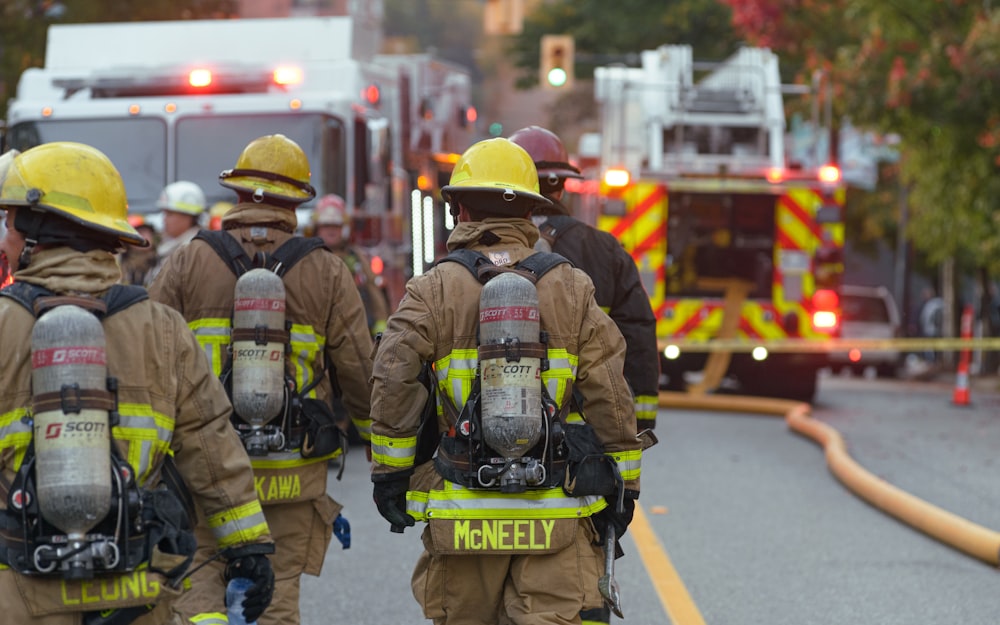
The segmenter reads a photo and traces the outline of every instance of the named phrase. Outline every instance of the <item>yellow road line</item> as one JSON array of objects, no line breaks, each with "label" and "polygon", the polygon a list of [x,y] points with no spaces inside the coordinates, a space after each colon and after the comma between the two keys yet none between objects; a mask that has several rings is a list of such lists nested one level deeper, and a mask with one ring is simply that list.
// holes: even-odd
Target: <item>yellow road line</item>
[{"label": "yellow road line", "polygon": [[635,512],[629,528],[642,560],[661,602],[673,625],[706,625],[703,617],[688,592],[661,543],[653,531],[641,506],[636,502]]}]

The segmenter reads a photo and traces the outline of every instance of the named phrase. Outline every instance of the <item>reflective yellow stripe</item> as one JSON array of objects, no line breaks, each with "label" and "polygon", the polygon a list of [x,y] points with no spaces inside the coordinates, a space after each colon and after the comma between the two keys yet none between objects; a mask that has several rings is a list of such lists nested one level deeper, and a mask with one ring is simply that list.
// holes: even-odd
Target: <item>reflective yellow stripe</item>
[{"label": "reflective yellow stripe", "polygon": [[[434,369],[438,382],[438,391],[460,410],[471,393],[477,370],[479,352],[475,349],[455,349],[448,355],[434,363]],[[579,358],[564,348],[552,348],[547,350],[549,368],[542,373],[542,379],[550,396],[559,406],[566,400],[570,383],[575,380]]]},{"label": "reflective yellow stripe", "polygon": [[372,421],[370,418],[360,419],[356,419],[352,417],[352,421],[358,431],[360,437],[363,441],[370,442],[372,437]]},{"label": "reflective yellow stripe", "polygon": [[28,409],[21,407],[0,415],[0,449],[13,449],[14,453],[13,471],[19,469],[32,437],[31,425],[23,419],[28,415]]},{"label": "reflective yellow stripe", "polygon": [[[315,364],[321,360],[320,356],[325,346],[325,338],[317,333],[311,325],[292,323],[290,330],[290,360],[293,367],[297,388],[304,388],[310,384],[316,375]],[[223,366],[226,360],[226,351],[231,341],[231,320],[227,318],[203,318],[191,321],[188,325],[194,333],[209,361],[213,374],[217,377],[221,375]],[[315,388],[306,395],[315,399]]]},{"label": "reflective yellow stripe", "polygon": [[372,460],[381,465],[397,468],[410,468],[414,465],[417,443],[417,436],[395,438],[384,435],[373,434],[371,438],[372,450]]},{"label": "reflective yellow stripe", "polygon": [[655,420],[658,403],[658,396],[639,395],[635,397],[635,403],[636,419]]},{"label": "reflective yellow stripe", "polygon": [[[292,357],[292,361],[295,371],[295,380],[298,389],[302,389],[311,384],[316,374],[315,364],[322,360],[321,355],[325,345],[325,338],[317,333],[311,325],[292,323],[290,331],[290,349]],[[316,398],[315,388],[308,393],[307,397]]]},{"label": "reflective yellow stripe", "polygon": [[641,460],[642,454],[641,450],[630,450],[632,451],[609,452],[605,454],[615,459],[622,477],[625,481],[638,480],[641,472]]},{"label": "reflective yellow stripe", "polygon": [[268,533],[268,527],[259,501],[256,499],[241,506],[224,511],[208,517],[207,522],[220,548],[225,548],[236,544],[251,543]]},{"label": "reflective yellow stripe", "polygon": [[115,439],[128,442],[126,459],[136,472],[139,484],[145,484],[154,466],[165,456],[170,453],[170,445],[174,430],[174,419],[153,410],[152,405],[139,403],[123,403],[119,405],[120,424],[112,429]]},{"label": "reflective yellow stripe", "polygon": [[227,615],[222,613],[215,612],[211,613],[204,613],[192,616],[188,619],[190,623],[198,625],[228,625],[229,621]]},{"label": "reflective yellow stripe", "polygon": [[188,325],[194,333],[208,360],[213,373],[217,378],[222,372],[222,368],[225,361],[226,349],[230,342],[230,318],[204,318],[191,321]]},{"label": "reflective yellow stripe", "polygon": [[281,452],[271,452],[264,458],[251,458],[251,464],[254,469],[283,469],[306,466],[319,462],[323,462],[338,457],[344,452],[341,448],[329,454],[322,456],[310,458],[302,458],[300,449],[295,449]]},{"label": "reflective yellow stripe", "polygon": [[515,494],[479,489],[469,489],[457,484],[446,481],[443,489],[428,492],[412,491],[407,492],[407,511],[418,520],[426,520],[430,518],[449,519],[531,519],[580,518],[589,516],[605,508],[608,504],[601,496],[571,497],[565,494],[561,487],[533,490]]}]

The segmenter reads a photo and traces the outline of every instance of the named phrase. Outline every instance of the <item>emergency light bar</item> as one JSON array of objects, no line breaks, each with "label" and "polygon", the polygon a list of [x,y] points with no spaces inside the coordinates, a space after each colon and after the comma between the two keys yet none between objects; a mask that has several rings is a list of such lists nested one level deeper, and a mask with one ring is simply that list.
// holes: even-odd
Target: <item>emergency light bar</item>
[{"label": "emergency light bar", "polygon": [[53,79],[53,86],[64,89],[66,99],[84,89],[89,89],[93,99],[105,98],[205,94],[265,93],[274,88],[281,89],[301,83],[303,79],[302,69],[294,66],[281,66],[276,68],[253,66],[226,65],[221,67],[163,68],[157,70],[128,72],[120,70],[97,73],[85,78]]}]

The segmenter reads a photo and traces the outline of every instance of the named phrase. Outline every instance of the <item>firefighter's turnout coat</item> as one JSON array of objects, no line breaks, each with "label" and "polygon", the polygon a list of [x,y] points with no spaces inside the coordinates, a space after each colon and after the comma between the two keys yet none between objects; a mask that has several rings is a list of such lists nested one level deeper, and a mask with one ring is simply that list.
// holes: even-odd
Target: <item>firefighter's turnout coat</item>
[{"label": "firefighter's turnout coat", "polygon": [[[362,303],[349,269],[330,251],[322,247],[306,255],[283,276],[286,294],[286,319],[291,322],[291,350],[285,364],[294,375],[297,389],[306,389],[319,377],[320,381],[306,396],[330,402],[333,396],[331,374],[343,391],[342,400],[363,440],[370,439],[369,403],[372,344]],[[298,577],[303,573],[319,575],[339,506],[326,494],[329,455],[305,459],[296,449],[251,459],[257,491],[276,542],[276,553],[272,556],[277,582],[274,600],[259,622],[263,625],[270,623],[298,623]],[[221,374],[229,343],[236,277],[207,242],[197,239],[173,253],[150,288],[150,296],[180,311],[199,340],[214,374]],[[291,237],[296,225],[294,212],[265,204],[239,203],[223,218],[223,229],[238,240],[251,259],[257,251],[272,252]],[[222,611],[222,579],[218,574],[214,578],[220,587],[214,595],[204,595]],[[324,372],[324,352],[330,367]],[[204,605],[193,612],[204,612]]]},{"label": "firefighter's turnout coat", "polygon": [[[569,497],[560,486],[511,494],[489,489],[468,488],[445,480],[428,461],[415,468],[419,420],[428,394],[418,378],[424,362],[433,363],[437,395],[462,410],[477,374],[477,336],[481,283],[461,264],[448,261],[409,281],[405,296],[390,320],[377,351],[373,376],[372,425],[373,472],[379,475],[414,471],[407,496],[407,513],[429,523],[424,532],[425,553],[414,572],[414,590],[427,618],[487,619],[503,605],[498,596],[513,578],[519,598],[506,604],[507,613],[518,612],[544,621],[544,613],[567,612],[601,605],[597,585],[602,550],[590,548],[595,535],[588,517],[608,505],[602,496]],[[564,262],[548,271],[536,282],[542,331],[548,334],[549,369],[541,374],[549,393],[561,408],[570,401],[574,384],[585,398],[583,412],[609,455],[615,458],[627,488],[638,492],[641,460],[632,395],[622,374],[626,343],[616,326],[595,302],[593,282],[581,271]],[[464,248],[480,251],[498,265],[512,265],[532,255],[539,230],[525,219],[489,219],[458,224],[447,242],[449,250]],[[542,594],[530,600],[531,574],[559,574],[559,580],[548,579]],[[438,407],[436,432],[445,434],[455,423]],[[532,565],[522,559],[545,554]]]},{"label": "firefighter's turnout coat", "polygon": [[552,251],[565,257],[590,276],[594,283],[596,302],[615,322],[625,338],[627,346],[624,374],[635,396],[636,412],[640,430],[646,427],[654,427],[658,404],[659,366],[655,317],[634,260],[613,235],[588,225],[568,215],[552,215],[539,226],[542,238],[549,242]]},{"label": "firefighter's turnout coat", "polygon": [[[135,472],[141,486],[158,483],[165,457],[172,456],[215,539],[212,550],[271,540],[254,487],[248,458],[230,424],[230,405],[222,385],[211,372],[192,333],[177,312],[147,298],[103,319],[109,375],[117,378],[120,421],[112,430],[113,443]],[[69,614],[157,603],[156,609],[134,623],[167,623],[170,600],[178,593],[165,586],[163,578],[142,567],[130,573],[100,575],[92,580],[64,580],[59,577],[26,576],[0,565],[0,621],[12,623],[78,623]],[[0,296],[0,347],[5,359],[0,371],[0,476],[8,486],[25,457],[33,434],[29,412],[32,403],[30,343],[35,317],[16,300]],[[98,251],[83,253],[60,247],[35,252],[30,266],[14,275],[17,281],[43,287],[56,294],[104,295],[121,277],[113,255]],[[0,502],[6,508],[6,496]]]}]

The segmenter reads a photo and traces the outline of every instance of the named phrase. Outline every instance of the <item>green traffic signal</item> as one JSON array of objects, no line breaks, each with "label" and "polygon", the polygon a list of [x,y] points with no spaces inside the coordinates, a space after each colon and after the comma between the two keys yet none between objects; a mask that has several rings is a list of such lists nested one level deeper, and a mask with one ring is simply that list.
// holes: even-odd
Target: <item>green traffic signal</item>
[{"label": "green traffic signal", "polygon": [[554,67],[547,72],[547,80],[549,84],[554,87],[560,87],[566,84],[567,78],[567,72],[561,67]]}]

